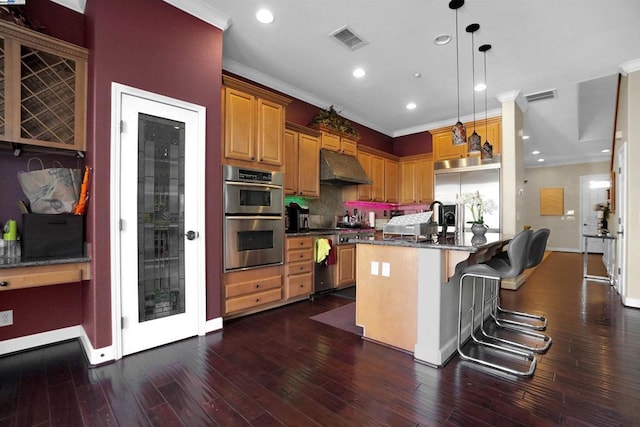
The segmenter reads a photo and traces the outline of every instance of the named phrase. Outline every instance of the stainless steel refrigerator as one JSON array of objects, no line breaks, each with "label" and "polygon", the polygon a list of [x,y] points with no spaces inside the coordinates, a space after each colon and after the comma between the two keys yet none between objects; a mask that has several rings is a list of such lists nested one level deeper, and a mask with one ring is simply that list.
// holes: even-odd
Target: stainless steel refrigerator
[{"label": "stainless steel refrigerator", "polygon": [[[500,170],[499,165],[494,165],[490,168],[451,168],[434,171],[435,185],[435,199],[446,205],[455,205],[457,196],[462,197],[468,194],[479,192],[484,202],[488,207],[492,207],[491,212],[484,212],[484,221],[489,227],[489,231],[494,232],[499,232],[501,227],[500,194]],[[466,229],[471,225],[466,222],[473,220],[469,209],[465,207],[464,220]]]}]

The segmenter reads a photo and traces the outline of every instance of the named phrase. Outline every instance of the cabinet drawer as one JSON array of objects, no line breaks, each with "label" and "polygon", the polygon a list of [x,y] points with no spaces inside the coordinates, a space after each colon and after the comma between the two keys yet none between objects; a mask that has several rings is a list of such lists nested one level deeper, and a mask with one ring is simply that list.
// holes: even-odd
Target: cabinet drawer
[{"label": "cabinet drawer", "polygon": [[287,251],[295,249],[311,249],[313,242],[313,237],[304,236],[306,237],[288,237],[286,240],[286,249]]},{"label": "cabinet drawer", "polygon": [[313,262],[297,262],[295,263],[287,264],[285,267],[285,277],[293,275],[308,273],[312,272],[313,268]]},{"label": "cabinet drawer", "polygon": [[225,305],[225,312],[228,313],[255,307],[272,302],[279,301],[281,298],[281,288],[278,288],[239,297],[226,300]]},{"label": "cabinet drawer", "polygon": [[304,295],[308,295],[312,292],[313,284],[312,273],[308,273],[287,277],[285,280],[285,298],[288,299],[299,296]]},{"label": "cabinet drawer", "polygon": [[0,270],[0,291],[7,290],[71,283],[79,282],[91,279],[90,268],[90,263],[77,263],[23,267],[9,268]]},{"label": "cabinet drawer", "polygon": [[227,285],[225,288],[226,292],[226,298],[230,298],[243,295],[250,294],[265,290],[276,288],[280,288],[282,283],[282,276],[273,276],[260,279],[250,280],[250,281]]},{"label": "cabinet drawer", "polygon": [[301,262],[305,261],[307,262],[312,261],[313,255],[313,251],[306,249],[302,250],[290,250],[286,252],[286,263]]}]

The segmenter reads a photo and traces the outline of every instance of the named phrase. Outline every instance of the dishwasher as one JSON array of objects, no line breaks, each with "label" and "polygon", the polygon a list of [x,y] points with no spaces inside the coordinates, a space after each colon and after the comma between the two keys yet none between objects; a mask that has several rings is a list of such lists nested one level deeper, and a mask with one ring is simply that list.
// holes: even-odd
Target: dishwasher
[{"label": "dishwasher", "polygon": [[[331,292],[335,286],[335,270],[336,268],[335,247],[339,242],[339,237],[336,235],[321,236],[314,239],[314,289],[311,297]],[[315,255],[317,252],[317,244],[320,239],[327,239],[332,247],[328,256],[322,262],[316,262]]]}]

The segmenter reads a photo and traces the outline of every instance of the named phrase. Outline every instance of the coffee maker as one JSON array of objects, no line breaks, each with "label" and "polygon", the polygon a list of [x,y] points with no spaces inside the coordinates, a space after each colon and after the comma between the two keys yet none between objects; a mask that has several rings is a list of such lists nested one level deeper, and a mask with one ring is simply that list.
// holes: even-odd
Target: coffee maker
[{"label": "coffee maker", "polygon": [[291,232],[296,233],[305,232],[309,231],[309,209],[301,207],[299,204],[292,202],[287,207],[288,223],[287,232]]}]

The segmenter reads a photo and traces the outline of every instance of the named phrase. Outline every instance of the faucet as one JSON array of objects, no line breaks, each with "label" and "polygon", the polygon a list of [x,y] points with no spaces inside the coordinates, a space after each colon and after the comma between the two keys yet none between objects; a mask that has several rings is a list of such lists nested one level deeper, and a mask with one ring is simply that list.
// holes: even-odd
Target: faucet
[{"label": "faucet", "polygon": [[439,206],[439,214],[441,209],[442,210],[444,205],[440,201],[434,200],[430,205],[429,209],[432,213],[431,220],[430,222],[433,223],[435,222],[442,227],[439,235],[442,237],[446,237],[447,227],[446,221],[444,221],[444,219],[442,224],[435,220],[435,213],[434,208],[437,203]]}]

